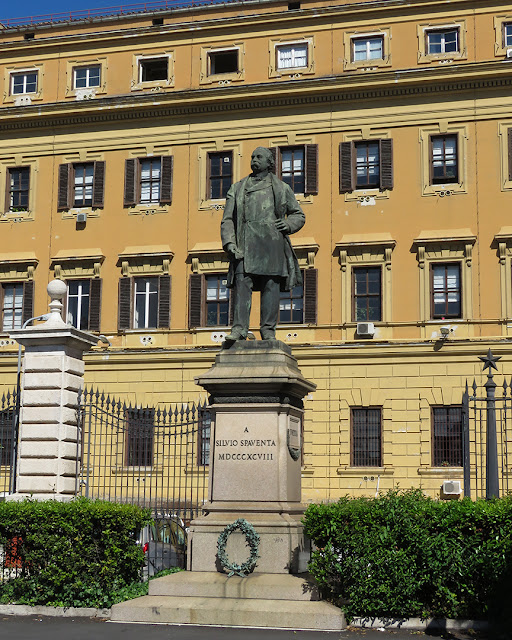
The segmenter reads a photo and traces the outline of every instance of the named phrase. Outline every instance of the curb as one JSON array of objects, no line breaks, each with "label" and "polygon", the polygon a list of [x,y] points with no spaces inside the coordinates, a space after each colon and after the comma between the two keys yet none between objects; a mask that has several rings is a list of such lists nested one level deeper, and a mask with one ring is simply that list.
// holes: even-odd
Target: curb
[{"label": "curb", "polygon": [[483,620],[430,619],[412,618],[371,618],[360,617],[352,619],[348,627],[382,629],[401,629],[415,631],[453,631],[458,632],[471,630],[480,631],[484,631],[488,630],[489,626],[488,622]]},{"label": "curb", "polygon": [[82,608],[80,607],[61,607],[41,606],[19,605],[14,604],[10,605],[0,605],[0,615],[27,616],[31,616],[35,615],[51,617],[81,617],[110,619],[111,615],[111,609]]}]

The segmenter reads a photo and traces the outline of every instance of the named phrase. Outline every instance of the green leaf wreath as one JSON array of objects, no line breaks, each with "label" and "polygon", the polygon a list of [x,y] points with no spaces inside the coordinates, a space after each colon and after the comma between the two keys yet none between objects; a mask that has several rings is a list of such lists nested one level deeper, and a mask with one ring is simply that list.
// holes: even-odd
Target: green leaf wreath
[{"label": "green leaf wreath", "polygon": [[[240,518],[225,528],[218,537],[217,546],[217,553],[219,561],[224,569],[229,572],[228,577],[235,575],[245,577],[253,571],[256,566],[259,555],[258,551],[259,549],[260,537],[253,527],[247,520]],[[244,533],[246,540],[246,545],[250,547],[250,555],[247,561],[241,564],[230,563],[226,553],[226,547],[228,536],[237,529]]]}]

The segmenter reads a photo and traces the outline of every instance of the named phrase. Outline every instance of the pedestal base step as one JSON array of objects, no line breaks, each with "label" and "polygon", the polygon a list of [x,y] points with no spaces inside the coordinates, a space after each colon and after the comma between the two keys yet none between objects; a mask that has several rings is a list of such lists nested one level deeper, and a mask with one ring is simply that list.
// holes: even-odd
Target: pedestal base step
[{"label": "pedestal base step", "polygon": [[342,611],[327,603],[318,601],[303,602],[299,601],[256,599],[181,597],[177,596],[146,596],[112,606],[111,621],[204,625],[231,627],[249,627],[320,630],[339,630],[346,627]]},{"label": "pedestal base step", "polygon": [[250,627],[286,629],[329,630],[338,631],[346,627],[344,615],[336,606],[318,600],[317,589],[300,576],[273,574],[253,574],[245,579],[235,576],[228,578],[226,574],[206,572],[184,572],[153,580],[150,584],[150,595],[117,604],[112,607],[111,621],[120,622],[136,622],[203,625],[233,627]]}]

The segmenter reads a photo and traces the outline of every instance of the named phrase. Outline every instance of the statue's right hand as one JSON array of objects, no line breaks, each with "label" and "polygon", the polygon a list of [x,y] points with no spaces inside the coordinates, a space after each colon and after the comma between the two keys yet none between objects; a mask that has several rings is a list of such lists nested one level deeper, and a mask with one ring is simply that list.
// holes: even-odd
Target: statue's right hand
[{"label": "statue's right hand", "polygon": [[234,255],[236,253],[237,249],[237,248],[235,243],[228,243],[226,247],[226,251],[230,254]]}]

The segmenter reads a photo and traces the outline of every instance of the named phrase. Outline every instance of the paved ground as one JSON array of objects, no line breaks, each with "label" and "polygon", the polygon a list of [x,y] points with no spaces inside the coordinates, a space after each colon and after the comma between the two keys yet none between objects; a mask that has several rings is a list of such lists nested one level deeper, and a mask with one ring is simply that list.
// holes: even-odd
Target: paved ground
[{"label": "paved ground", "polygon": [[112,623],[96,619],[50,618],[38,616],[23,617],[13,616],[0,616],[0,639],[21,640],[185,640],[276,640],[428,640],[436,637],[448,640],[491,640],[491,638],[483,635],[451,633],[440,634],[404,631],[387,631],[356,629],[348,629],[342,632],[281,631],[252,629],[233,629],[225,628]]}]

